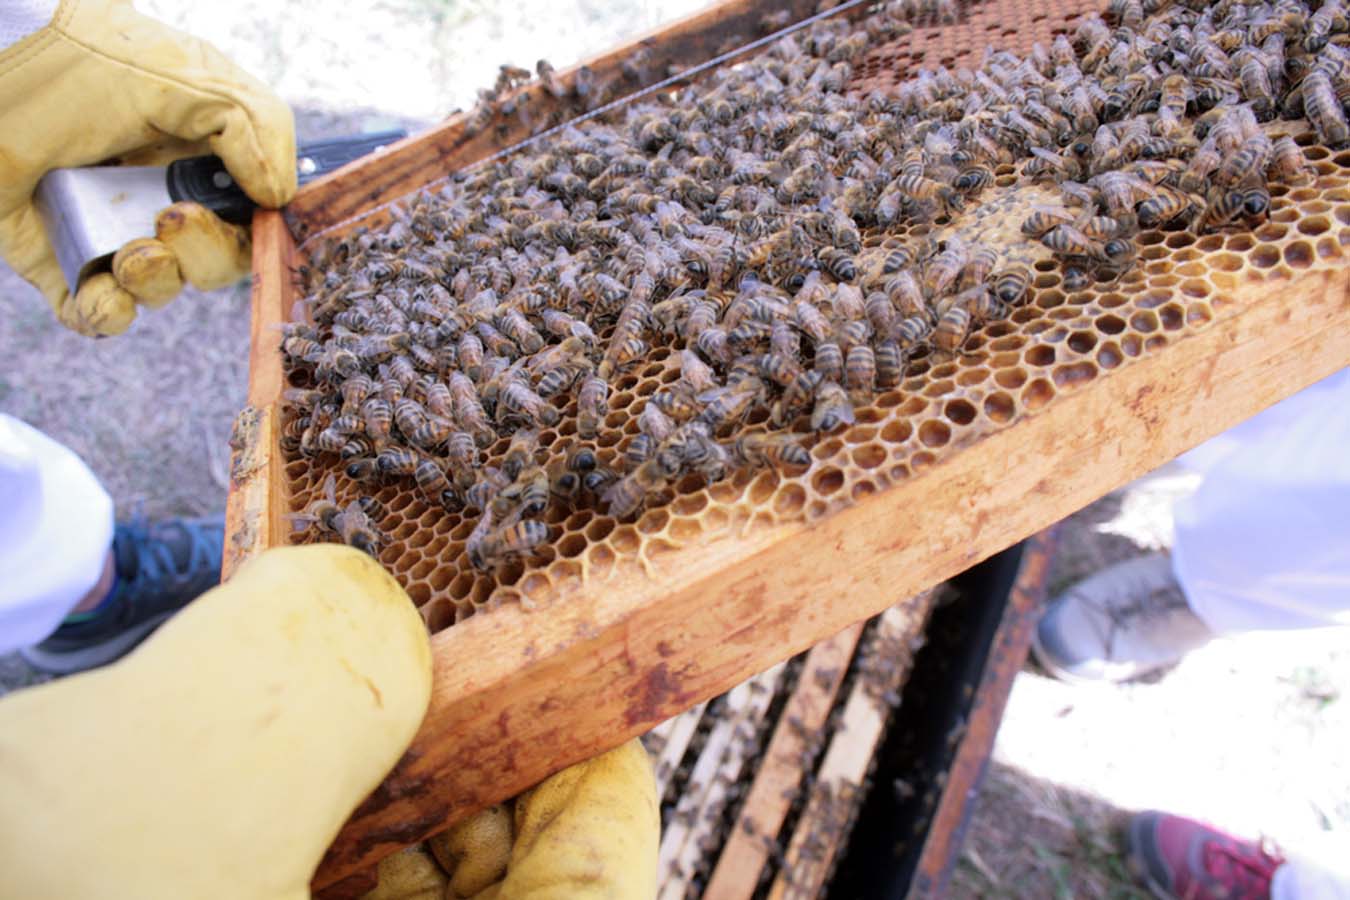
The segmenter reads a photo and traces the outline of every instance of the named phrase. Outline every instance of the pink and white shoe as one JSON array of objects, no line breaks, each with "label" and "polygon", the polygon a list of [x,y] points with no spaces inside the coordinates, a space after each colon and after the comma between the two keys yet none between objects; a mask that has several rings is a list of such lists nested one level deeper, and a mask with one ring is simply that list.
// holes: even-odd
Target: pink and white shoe
[{"label": "pink and white shoe", "polygon": [[1136,814],[1128,825],[1129,866],[1160,900],[1268,900],[1275,871],[1285,861],[1278,851],[1256,842],[1243,840],[1194,820],[1164,813],[1150,811]]}]

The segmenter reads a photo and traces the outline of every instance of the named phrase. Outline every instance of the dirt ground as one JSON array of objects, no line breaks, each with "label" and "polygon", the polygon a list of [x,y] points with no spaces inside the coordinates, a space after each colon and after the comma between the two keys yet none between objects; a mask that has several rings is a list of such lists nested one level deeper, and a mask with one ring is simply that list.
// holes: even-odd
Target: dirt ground
[{"label": "dirt ground", "polygon": [[[1123,687],[1071,687],[1029,669],[1018,677],[953,887],[954,897],[1143,897],[1122,863],[1117,831],[1130,811],[1154,807],[1200,816],[1245,834],[1263,833],[1294,849],[1346,840],[1350,825],[1350,648],[1342,633],[1246,637],[1213,643],[1162,677]],[[144,313],[125,337],[91,342],[57,327],[41,298],[7,270],[0,271],[0,407],[70,445],[95,469],[115,498],[120,515],[202,514],[223,508],[228,460],[227,436],[247,387],[248,285],[206,295],[188,294],[163,311]],[[499,8],[481,0],[385,0],[356,19],[309,0],[276,4],[250,0],[204,7],[181,0],[148,0],[142,7],[208,38],[270,83],[298,108],[302,138],[432,120],[472,101],[473,87],[490,81],[498,61],[529,64],[542,55],[562,64],[698,5],[698,0],[627,2],[623,0],[559,0]],[[1167,506],[1186,481],[1170,475],[1102,501],[1069,520],[1054,577],[1059,588],[1103,565],[1167,543]],[[0,694],[37,680],[16,656],[0,657]]]}]

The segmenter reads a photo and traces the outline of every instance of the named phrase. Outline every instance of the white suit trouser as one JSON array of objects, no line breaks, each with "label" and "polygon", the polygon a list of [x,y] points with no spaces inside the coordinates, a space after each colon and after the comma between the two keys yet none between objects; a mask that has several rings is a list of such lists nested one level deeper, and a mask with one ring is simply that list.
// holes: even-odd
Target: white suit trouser
[{"label": "white suit trouser", "polygon": [[112,541],[114,516],[112,500],[89,468],[72,451],[15,418],[0,413],[0,574],[0,653],[39,642],[51,633],[101,576]]}]

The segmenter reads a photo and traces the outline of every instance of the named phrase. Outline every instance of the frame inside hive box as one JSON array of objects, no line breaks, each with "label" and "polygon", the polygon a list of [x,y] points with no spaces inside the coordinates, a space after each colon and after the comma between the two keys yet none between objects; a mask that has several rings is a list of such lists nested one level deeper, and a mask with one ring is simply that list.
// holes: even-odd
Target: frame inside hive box
[{"label": "frame inside hive box", "polygon": [[[1159,232],[1141,234],[1139,264],[1116,285],[1070,294],[1040,258],[1032,303],[972,336],[961,359],[919,361],[898,389],[882,395],[846,430],[814,441],[811,467],[798,477],[768,470],[693,491],[683,506],[653,510],[581,546],[579,554],[497,584],[475,614],[434,631],[435,691],[424,725],[404,759],[343,829],[314,880],[327,887],[489,803],[509,797],[562,767],[604,751],[906,597],[920,593],[1350,362],[1350,276],[1341,253],[1350,238],[1350,156],[1311,146],[1316,183],[1276,194],[1268,223],[1251,233],[1183,237]],[[516,118],[467,137],[462,116],[305,187],[285,213],[259,212],[255,218],[250,403],[236,422],[224,574],[264,549],[292,541],[293,478],[280,444],[285,386],[277,325],[288,320],[295,298],[294,273],[318,238],[381,222],[385,205],[529,135],[557,104],[535,83],[523,89],[537,114],[533,125]],[[964,6],[961,26],[923,28],[871,51],[858,70],[862,79],[894,80],[896,67],[925,64],[925,46],[950,65],[991,40],[1021,49],[1062,29],[1091,4],[988,2]],[[655,72],[693,66],[764,35],[766,4],[732,0],[589,62],[595,77],[611,76],[640,49]],[[1005,171],[987,206],[1013,222],[1024,207]],[[797,1],[773,7],[801,20],[815,5]],[[421,587],[413,594],[426,610],[442,598]]]}]

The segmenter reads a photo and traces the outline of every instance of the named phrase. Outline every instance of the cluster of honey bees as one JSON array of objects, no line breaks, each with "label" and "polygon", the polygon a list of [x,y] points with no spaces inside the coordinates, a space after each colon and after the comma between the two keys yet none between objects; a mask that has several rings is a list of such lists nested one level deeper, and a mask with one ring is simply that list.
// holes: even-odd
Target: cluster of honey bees
[{"label": "cluster of honey bees", "polygon": [[[763,54],[676,91],[647,97],[466,172],[396,208],[387,227],[358,231],[321,248],[301,274],[305,298],[282,344],[292,384],[284,445],[369,487],[407,478],[432,505],[479,512],[465,552],[484,571],[549,541],[549,507],[593,506],[617,518],[631,517],[682,479],[715,482],[741,466],[807,467],[812,435],[852,424],[855,407],[901,385],[909,359],[926,354],[958,354],[972,329],[1027,301],[1032,273],[1006,252],[948,230],[991,189],[999,166],[1056,186],[1064,205],[1038,208],[1021,226],[1060,260],[1069,290],[1117,277],[1131,265],[1140,227],[1211,229],[1247,225],[1270,206],[1269,181],[1307,178],[1309,166],[1292,138],[1270,139],[1263,121],[1306,116],[1324,144],[1347,142],[1347,18],[1340,1],[1255,3],[1114,0],[1107,11],[1025,57],[990,51],[977,71],[921,70],[890,94],[851,95],[850,83],[868,48],[926,17],[934,22],[957,14],[951,4],[900,0],[860,25],[836,18],[782,37]],[[651,361],[657,348],[678,373],[647,398],[625,443],[599,441],[629,422],[609,405],[617,378]],[[339,510],[331,494],[302,519],[376,553],[385,539],[362,500]],[[862,239],[920,222],[924,237]],[[598,448],[618,443],[622,452],[606,465]],[[530,74],[503,70],[506,88]]]}]

